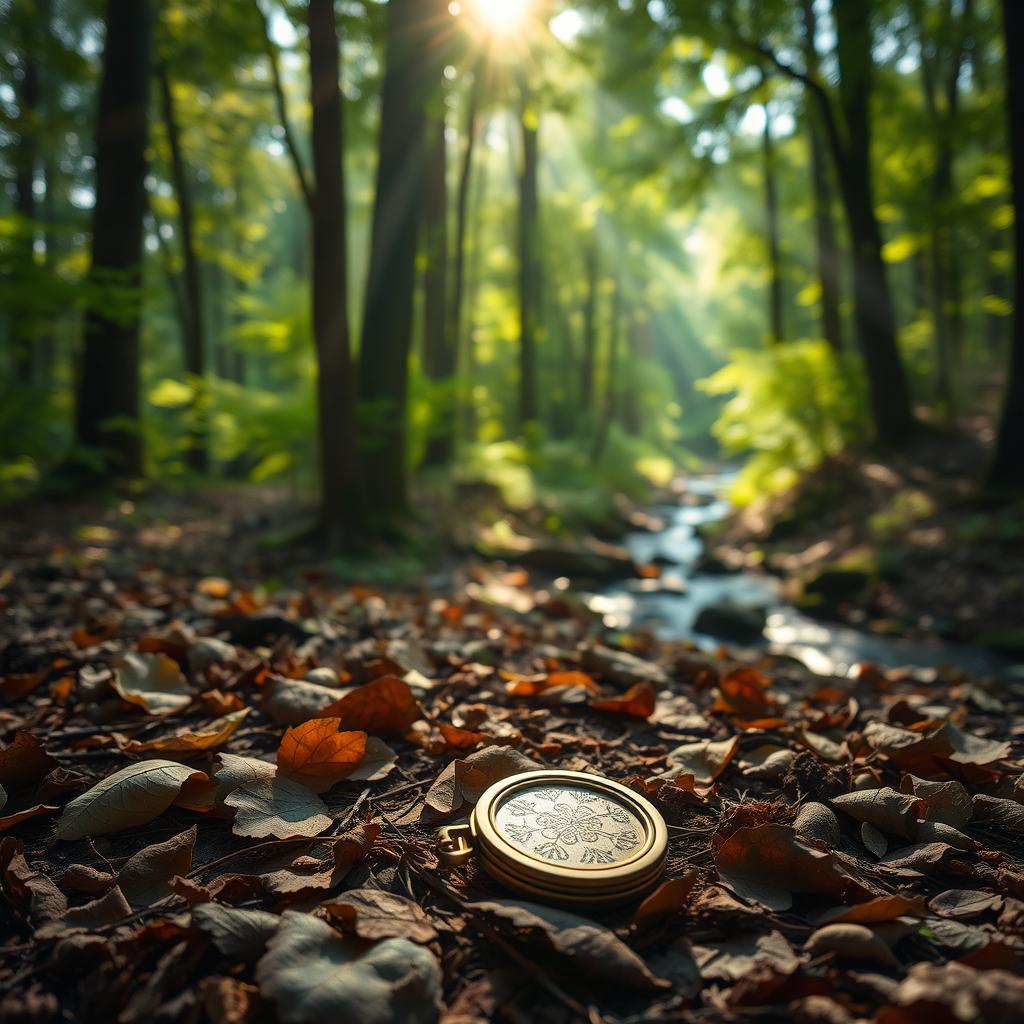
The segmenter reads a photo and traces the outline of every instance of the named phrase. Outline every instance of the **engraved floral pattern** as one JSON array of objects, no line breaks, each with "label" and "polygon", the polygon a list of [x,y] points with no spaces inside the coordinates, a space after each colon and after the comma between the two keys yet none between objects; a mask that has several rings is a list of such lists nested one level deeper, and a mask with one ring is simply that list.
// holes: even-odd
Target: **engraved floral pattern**
[{"label": "engraved floral pattern", "polygon": [[544,787],[523,792],[501,805],[495,816],[499,831],[510,841],[530,853],[550,861],[570,865],[597,865],[612,864],[627,858],[642,842],[643,827],[639,819],[623,804],[614,799],[581,787]]}]

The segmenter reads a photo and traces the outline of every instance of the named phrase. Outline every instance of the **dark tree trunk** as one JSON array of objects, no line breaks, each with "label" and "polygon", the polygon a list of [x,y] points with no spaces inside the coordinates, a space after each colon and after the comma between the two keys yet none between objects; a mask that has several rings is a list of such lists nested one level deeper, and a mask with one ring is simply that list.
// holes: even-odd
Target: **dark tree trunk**
[{"label": "dark tree trunk", "polygon": [[952,152],[945,146],[939,145],[936,156],[936,162],[931,181],[931,232],[929,246],[929,260],[931,280],[931,304],[936,354],[936,386],[940,412],[946,418],[954,417],[958,406],[957,385],[959,374],[958,344],[955,335],[956,315],[951,307],[956,304],[951,228],[948,222],[952,180]]},{"label": "dark tree trunk", "polygon": [[[847,133],[846,146],[836,149],[837,166],[849,227],[853,260],[854,314],[856,335],[868,379],[871,409],[877,441],[887,447],[904,443],[913,431],[914,419],[908,382],[898,348],[894,307],[882,255],[882,239],[874,204],[871,161],[871,140],[869,106],[872,72],[870,8],[863,0],[834,0],[833,7],[837,41],[836,48],[840,72],[839,96]],[[836,140],[833,127],[833,149]]]},{"label": "dark tree trunk", "polygon": [[313,232],[313,325],[318,361],[319,450],[321,485],[320,524],[329,547],[336,549],[354,545],[365,526],[361,484],[355,400],[355,383],[349,335],[347,273],[345,187],[343,157],[343,119],[340,86],[339,41],[333,0],[309,0],[308,12],[312,122],[313,187],[303,187],[311,193],[311,216]]},{"label": "dark tree trunk", "polygon": [[208,448],[205,422],[207,417],[206,368],[205,364],[206,342],[201,269],[195,246],[193,197],[188,170],[182,148],[171,83],[165,66],[160,64],[158,71],[162,113],[167,133],[171,159],[171,172],[178,204],[178,220],[184,269],[185,315],[183,323],[184,363],[193,392],[191,409],[190,442],[187,454],[188,465],[196,473],[208,472]]},{"label": "dark tree trunk", "polygon": [[381,90],[381,122],[370,259],[360,353],[359,395],[366,460],[366,489],[376,518],[386,525],[407,512],[407,421],[408,363],[411,342],[418,235],[423,198],[426,109],[436,85],[427,73],[433,5],[424,5],[421,0],[390,0],[386,12],[387,34],[384,78]]},{"label": "dark tree trunk", "polygon": [[598,286],[598,236],[596,225],[591,242],[586,254],[586,290],[583,309],[583,348],[580,366],[580,406],[585,418],[592,413],[594,400],[594,381],[596,350],[596,306]]},{"label": "dark tree trunk", "polygon": [[621,339],[622,295],[620,283],[616,278],[612,295],[609,322],[607,373],[603,405],[598,421],[591,453],[591,461],[596,467],[601,462],[606,446],[609,432],[617,414],[617,401],[619,386],[619,368]]},{"label": "dark tree trunk", "polygon": [[521,77],[521,113],[522,161],[519,174],[518,238],[518,273],[520,328],[519,367],[519,389],[517,417],[518,430],[522,434],[530,423],[538,422],[539,412],[536,387],[537,351],[540,329],[540,277],[538,167],[538,110],[526,84],[525,73]]},{"label": "dark tree trunk", "polygon": [[772,136],[772,121],[767,100],[764,105],[765,121],[762,137],[765,207],[765,222],[768,253],[769,275],[769,320],[770,342],[778,344],[784,340],[782,273],[779,222],[779,207],[777,189],[774,143]]},{"label": "dark tree trunk", "polygon": [[[115,281],[132,289],[136,300],[142,277],[143,225],[146,207],[145,187],[151,30],[148,0],[108,0],[102,77],[97,112],[91,279],[100,288]],[[106,475],[139,476],[144,468],[140,416],[139,343],[140,319],[137,307],[126,316],[111,317],[95,304],[86,314],[82,360],[77,394],[76,439],[79,445],[107,451],[110,457],[103,470]]]},{"label": "dark tree trunk", "polygon": [[450,331],[457,353],[463,336],[464,306],[466,266],[466,246],[468,230],[468,218],[474,156],[478,127],[477,123],[483,71],[482,65],[477,67],[470,90],[466,115],[465,141],[457,189],[454,246],[452,297],[450,312]]},{"label": "dark tree trunk", "polygon": [[[807,111],[814,213],[815,259],[821,295],[820,307],[822,333],[827,343],[837,352],[843,350],[843,335],[840,308],[840,256],[833,217],[833,194],[828,165],[828,160],[817,109],[810,105]],[[804,23],[804,43],[805,65],[810,76],[817,77],[821,68],[816,41],[817,23],[812,0],[802,0]]]},{"label": "dark tree trunk", "polygon": [[988,479],[990,485],[999,488],[1024,488],[1024,7],[1016,0],[1003,0],[1003,22],[1005,31],[1007,92],[1012,183],[1012,199],[1015,213],[1014,236],[1014,304],[1012,341],[1004,405]]},{"label": "dark tree trunk", "polygon": [[[430,119],[427,155],[426,192],[423,213],[423,245],[425,250],[424,287],[424,370],[428,379],[440,385],[453,381],[456,369],[457,349],[449,317],[448,300],[448,208],[446,127],[442,103]],[[454,443],[454,403],[450,386],[443,394],[440,388],[435,392],[430,433],[424,459],[426,466],[441,466],[451,461]]]}]

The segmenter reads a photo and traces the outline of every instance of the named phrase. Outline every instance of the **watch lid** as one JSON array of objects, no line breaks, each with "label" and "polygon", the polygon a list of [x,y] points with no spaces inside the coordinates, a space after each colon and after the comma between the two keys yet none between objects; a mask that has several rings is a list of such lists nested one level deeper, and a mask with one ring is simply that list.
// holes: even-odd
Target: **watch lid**
[{"label": "watch lid", "polygon": [[667,830],[663,818],[648,800],[617,782],[579,771],[547,770],[520,774],[494,783],[481,797],[470,820],[482,864],[498,881],[542,897],[588,902],[630,899],[652,885],[663,870],[667,848]]}]

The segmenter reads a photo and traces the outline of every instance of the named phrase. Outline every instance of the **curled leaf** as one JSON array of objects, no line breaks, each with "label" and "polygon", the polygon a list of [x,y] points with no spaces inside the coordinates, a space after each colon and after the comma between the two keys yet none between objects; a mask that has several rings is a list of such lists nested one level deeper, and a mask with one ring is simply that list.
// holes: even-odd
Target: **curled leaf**
[{"label": "curled leaf", "polygon": [[668,755],[672,773],[692,774],[696,783],[700,785],[709,785],[719,777],[735,755],[739,742],[738,735],[729,739],[720,741],[705,740],[679,746]]},{"label": "curled leaf", "polygon": [[840,795],[832,799],[833,805],[860,822],[867,822],[884,832],[910,839],[916,835],[919,801],[915,798],[898,792],[890,787],[883,787],[878,789],[858,791]]},{"label": "curled leaf", "polygon": [[813,956],[817,957],[825,953],[832,953],[839,959],[871,962],[890,967],[898,965],[898,961],[888,946],[878,935],[865,925],[854,923],[837,923],[827,925],[813,933],[805,944],[804,949]]},{"label": "curled leaf", "polygon": [[236,810],[232,829],[236,835],[258,838],[274,837],[282,839],[301,836],[314,837],[330,827],[332,820],[326,813],[326,807],[320,798],[306,787],[288,778],[274,777],[243,784],[224,797],[224,804]]},{"label": "curled leaf", "polygon": [[124,700],[139,707],[154,716],[166,716],[181,711],[192,702],[192,693],[176,661],[163,653],[138,653],[130,652],[112,660],[112,667],[114,674],[113,687]]},{"label": "curled leaf", "polygon": [[215,720],[202,730],[195,731],[188,729],[181,730],[172,735],[145,741],[127,741],[122,748],[126,753],[156,752],[171,754],[184,754],[211,750],[223,745],[230,739],[250,712],[250,708],[244,708]]},{"label": "curled leaf", "polygon": [[359,731],[339,731],[341,719],[333,717],[312,719],[300,725],[287,729],[279,745],[277,760],[278,775],[286,777],[316,792],[325,792],[342,779],[352,774],[361,762],[366,751],[367,733]]},{"label": "curled leaf", "polygon": [[321,717],[339,717],[346,730],[355,730],[382,735],[404,735],[412,724],[423,717],[423,712],[408,683],[394,676],[385,676],[352,690],[320,711]]}]

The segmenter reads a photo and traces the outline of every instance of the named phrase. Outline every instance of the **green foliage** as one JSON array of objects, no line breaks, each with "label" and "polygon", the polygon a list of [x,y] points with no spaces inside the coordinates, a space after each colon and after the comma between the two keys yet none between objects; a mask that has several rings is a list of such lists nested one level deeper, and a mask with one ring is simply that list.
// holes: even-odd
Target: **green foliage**
[{"label": "green foliage", "polygon": [[733,498],[745,505],[760,495],[778,493],[793,485],[800,473],[813,468],[849,444],[864,439],[867,429],[865,388],[856,362],[850,357],[838,358],[823,340],[804,340],[761,351],[745,350],[733,353],[731,363],[699,384],[709,394],[729,397],[713,430],[726,452],[751,456],[734,487]]}]

